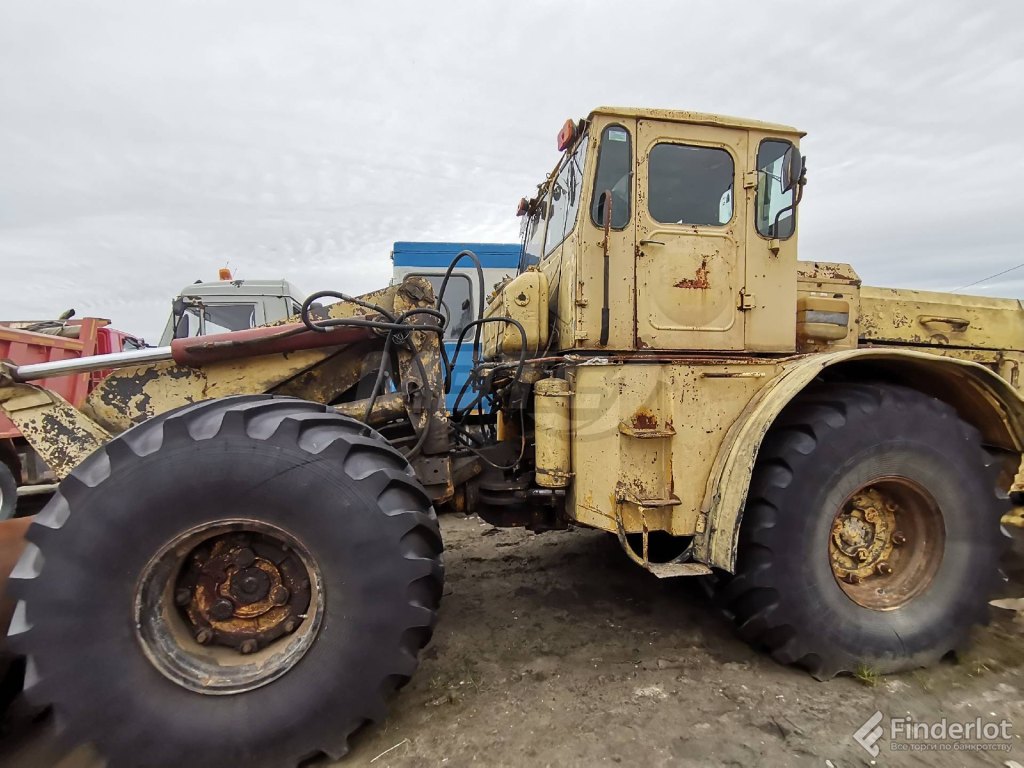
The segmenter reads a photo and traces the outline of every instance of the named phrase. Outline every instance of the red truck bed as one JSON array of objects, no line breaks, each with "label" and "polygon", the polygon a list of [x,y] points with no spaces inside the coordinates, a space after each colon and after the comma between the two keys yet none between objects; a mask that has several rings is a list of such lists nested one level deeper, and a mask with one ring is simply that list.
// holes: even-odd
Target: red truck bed
[{"label": "red truck bed", "polygon": [[[108,327],[109,320],[97,318],[84,318],[80,320],[67,321],[65,333],[74,333],[77,337],[36,332],[17,327],[26,323],[0,322],[0,359],[11,361],[19,365],[63,360],[121,351],[128,335]],[[80,407],[93,385],[106,372],[92,372],[49,378],[36,382],[40,385],[59,394],[75,407]],[[0,439],[20,437],[20,433],[6,416],[0,413]]]}]

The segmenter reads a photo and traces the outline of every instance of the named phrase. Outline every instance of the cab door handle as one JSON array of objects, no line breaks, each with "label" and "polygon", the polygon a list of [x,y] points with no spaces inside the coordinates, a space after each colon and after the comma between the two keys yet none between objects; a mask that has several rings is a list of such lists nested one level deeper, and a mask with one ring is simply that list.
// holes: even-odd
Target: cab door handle
[{"label": "cab door handle", "polygon": [[642,246],[645,245],[655,244],[660,245],[664,245],[666,244],[662,241],[647,239],[643,239],[645,240],[641,240],[639,244]]}]

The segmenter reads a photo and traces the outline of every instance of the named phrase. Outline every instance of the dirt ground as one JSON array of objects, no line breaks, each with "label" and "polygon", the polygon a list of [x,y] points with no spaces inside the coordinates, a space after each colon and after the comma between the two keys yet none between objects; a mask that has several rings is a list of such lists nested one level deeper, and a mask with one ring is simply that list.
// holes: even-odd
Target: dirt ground
[{"label": "dirt ground", "polygon": [[[876,679],[841,678],[821,684],[799,670],[783,667],[738,640],[692,578],[662,581],[630,564],[612,536],[585,530],[536,534],[493,528],[476,519],[447,516],[442,521],[447,550],[447,581],[438,629],[412,682],[396,697],[389,721],[358,733],[351,754],[337,766],[571,766],[582,765],[699,766],[753,766],[988,765],[1017,767],[1024,764],[1024,625],[1008,611],[994,611],[992,625],[977,631],[973,647],[960,661],[917,672]],[[874,759],[852,739],[854,732],[877,710],[887,718],[911,714],[916,721],[1009,719],[1013,725],[1012,752],[893,752],[884,736]],[[56,765],[70,768],[90,761],[53,753],[44,728],[0,752],[0,764],[14,767]],[[1007,584],[1010,593],[1024,596],[1024,583]]]}]

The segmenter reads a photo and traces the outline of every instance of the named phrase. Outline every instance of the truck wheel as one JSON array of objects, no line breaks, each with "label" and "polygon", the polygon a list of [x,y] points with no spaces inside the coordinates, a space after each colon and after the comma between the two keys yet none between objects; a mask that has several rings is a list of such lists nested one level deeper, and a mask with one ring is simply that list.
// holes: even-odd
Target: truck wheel
[{"label": "truck wheel", "polygon": [[17,507],[17,490],[18,484],[16,479],[10,468],[2,461],[0,461],[0,521],[10,519],[14,517]]},{"label": "truck wheel", "polygon": [[94,453],[71,473],[28,531],[28,546],[12,575],[12,589],[20,600],[11,629],[16,649],[29,657],[25,692],[31,703],[52,703],[68,744],[94,742],[111,766],[247,765],[290,766],[321,753],[334,758],[347,752],[349,735],[367,721],[380,721],[386,714],[385,697],[412,676],[419,652],[431,636],[443,587],[442,546],[435,512],[405,459],[376,433],[325,406],[288,398],[242,395],[188,406],[133,428]]},{"label": "truck wheel", "polygon": [[1000,518],[1010,505],[996,490],[997,461],[984,450],[977,430],[961,420],[951,406],[911,389],[893,385],[839,384],[810,391],[788,407],[766,438],[759,455],[741,527],[737,573],[722,586],[720,597],[745,640],[768,649],[779,662],[800,664],[821,680],[862,668],[887,673],[931,664],[965,643],[971,626],[988,621],[988,601],[999,582]]}]

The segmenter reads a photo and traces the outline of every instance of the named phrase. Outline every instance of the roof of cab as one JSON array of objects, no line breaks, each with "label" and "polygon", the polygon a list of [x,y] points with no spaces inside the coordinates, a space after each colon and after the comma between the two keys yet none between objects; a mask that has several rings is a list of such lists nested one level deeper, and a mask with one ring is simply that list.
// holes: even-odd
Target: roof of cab
[{"label": "roof of cab", "polygon": [[662,120],[704,125],[750,129],[789,134],[801,137],[807,133],[791,126],[743,118],[689,111],[647,108],[602,106],[592,110],[591,115],[599,114],[640,119]]},{"label": "roof of cab", "polygon": [[295,298],[304,296],[297,288],[288,281],[283,279],[279,280],[246,279],[244,280],[220,281],[198,282],[184,287],[179,295],[186,296],[288,296]]}]

